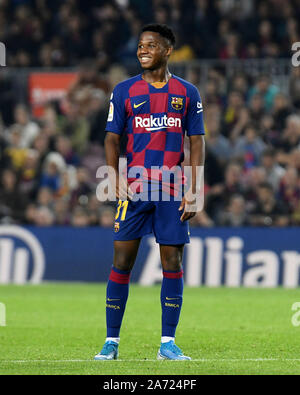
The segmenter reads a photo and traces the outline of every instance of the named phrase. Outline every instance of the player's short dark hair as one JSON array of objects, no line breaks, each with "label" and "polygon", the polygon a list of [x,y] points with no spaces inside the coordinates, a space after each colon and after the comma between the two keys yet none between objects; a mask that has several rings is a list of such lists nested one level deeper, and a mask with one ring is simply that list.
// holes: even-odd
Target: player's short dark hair
[{"label": "player's short dark hair", "polygon": [[168,26],[164,24],[148,24],[142,27],[141,33],[148,31],[154,32],[158,33],[167,40],[169,41],[170,45],[174,47],[176,41],[175,36],[171,28]]}]

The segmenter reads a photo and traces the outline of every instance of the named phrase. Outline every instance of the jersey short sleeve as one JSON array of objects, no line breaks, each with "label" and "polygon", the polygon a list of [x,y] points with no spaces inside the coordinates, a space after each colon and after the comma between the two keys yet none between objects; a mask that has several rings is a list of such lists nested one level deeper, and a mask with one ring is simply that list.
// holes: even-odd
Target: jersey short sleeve
[{"label": "jersey short sleeve", "polygon": [[188,93],[189,97],[189,103],[187,111],[186,120],[186,131],[188,136],[197,135],[201,135],[205,134],[205,131],[203,117],[203,108],[202,103],[198,89],[194,86],[191,86]]},{"label": "jersey short sleeve", "polygon": [[124,130],[126,117],[125,110],[125,103],[123,97],[122,92],[118,84],[113,91],[110,100],[109,110],[106,127],[106,131],[115,133],[121,135]]}]

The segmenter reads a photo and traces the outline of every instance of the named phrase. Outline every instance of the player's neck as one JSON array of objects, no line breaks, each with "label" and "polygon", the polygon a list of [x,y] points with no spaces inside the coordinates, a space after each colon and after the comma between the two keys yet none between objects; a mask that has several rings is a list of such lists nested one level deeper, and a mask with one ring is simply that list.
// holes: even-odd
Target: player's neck
[{"label": "player's neck", "polygon": [[167,67],[163,67],[155,70],[145,70],[142,75],[142,77],[145,81],[149,83],[162,82],[169,82],[167,81],[171,78],[171,74],[169,71]]}]

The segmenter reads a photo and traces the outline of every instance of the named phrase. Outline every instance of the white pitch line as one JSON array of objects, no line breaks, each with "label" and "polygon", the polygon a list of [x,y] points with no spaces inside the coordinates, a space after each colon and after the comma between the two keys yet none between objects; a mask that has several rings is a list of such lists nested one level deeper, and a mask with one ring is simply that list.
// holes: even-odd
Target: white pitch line
[{"label": "white pitch line", "polygon": [[[185,362],[200,362],[204,363],[215,362],[267,362],[271,361],[272,362],[300,362],[300,359],[284,358],[255,358],[233,359],[219,359],[216,358],[212,359],[193,359]],[[0,360],[0,364],[3,363],[59,363],[88,362],[92,362],[96,363],[101,361],[73,359],[69,360]],[[165,362],[163,361],[159,361],[156,359],[127,359],[123,360],[119,359],[110,362]],[[102,362],[107,362],[106,360]]]}]

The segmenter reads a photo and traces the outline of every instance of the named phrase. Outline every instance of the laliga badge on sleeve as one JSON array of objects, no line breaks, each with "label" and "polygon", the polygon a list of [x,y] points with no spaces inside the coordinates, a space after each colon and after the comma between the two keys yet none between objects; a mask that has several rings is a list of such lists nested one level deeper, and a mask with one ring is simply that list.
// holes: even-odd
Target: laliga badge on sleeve
[{"label": "laliga badge on sleeve", "polygon": [[114,111],[114,106],[112,102],[110,102],[109,112],[108,117],[108,122],[109,122],[113,121]]}]

